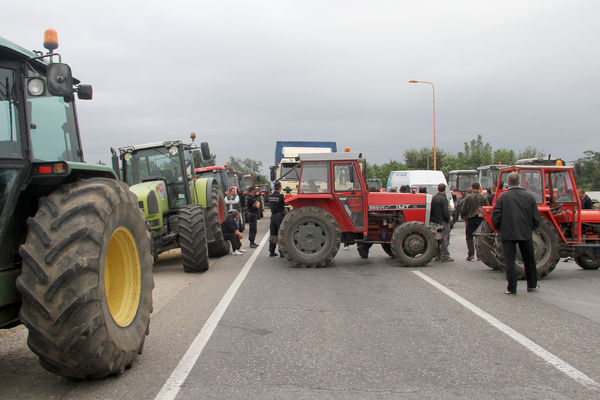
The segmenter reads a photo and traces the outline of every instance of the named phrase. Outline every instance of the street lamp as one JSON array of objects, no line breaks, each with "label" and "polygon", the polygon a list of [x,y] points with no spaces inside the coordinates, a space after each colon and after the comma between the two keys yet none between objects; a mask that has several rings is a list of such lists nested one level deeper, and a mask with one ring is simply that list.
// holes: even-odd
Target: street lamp
[{"label": "street lamp", "polygon": [[422,83],[431,85],[433,92],[433,156],[434,170],[436,170],[436,137],[435,128],[436,124],[435,119],[435,89],[433,83],[431,82],[426,81],[410,80],[409,83]]}]

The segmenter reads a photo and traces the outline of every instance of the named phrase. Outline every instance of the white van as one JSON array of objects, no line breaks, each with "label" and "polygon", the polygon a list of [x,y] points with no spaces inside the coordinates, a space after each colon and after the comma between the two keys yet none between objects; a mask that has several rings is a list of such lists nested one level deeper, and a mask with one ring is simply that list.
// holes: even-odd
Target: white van
[{"label": "white van", "polygon": [[389,192],[391,188],[395,188],[399,192],[401,186],[408,185],[411,189],[411,191],[418,192],[419,186],[425,186],[428,194],[433,195],[437,194],[438,190],[438,184],[442,183],[446,184],[446,193],[450,206],[450,211],[454,211],[454,203],[452,199],[452,196],[445,177],[442,171],[426,170],[407,170],[403,171],[391,171],[387,183],[386,190]]}]

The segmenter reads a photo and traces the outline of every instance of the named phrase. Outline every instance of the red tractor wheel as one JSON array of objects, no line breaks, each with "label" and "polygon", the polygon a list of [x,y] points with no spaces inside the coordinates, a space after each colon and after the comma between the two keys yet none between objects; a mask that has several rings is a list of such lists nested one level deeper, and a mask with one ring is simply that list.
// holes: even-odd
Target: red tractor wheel
[{"label": "red tractor wheel", "polygon": [[501,268],[496,258],[494,250],[494,244],[495,234],[488,222],[484,220],[476,230],[474,235],[475,239],[475,247],[477,256],[484,262],[484,264],[493,269],[498,270]]},{"label": "red tractor wheel", "polygon": [[299,267],[323,267],[336,255],[340,245],[341,237],[339,227],[334,217],[326,211],[317,207],[303,207],[293,209],[285,216],[281,224],[278,237],[278,242],[280,249],[290,262]]},{"label": "red tractor wheel", "polygon": [[437,249],[437,241],[434,234],[429,227],[420,222],[414,221],[410,221],[395,227],[390,244],[394,258],[403,266],[410,267],[417,267],[422,266],[431,261],[435,254]]},{"label": "red tractor wheel", "polygon": [[575,261],[579,267],[588,270],[595,270],[600,268],[600,255],[593,255],[582,254],[574,256]]}]

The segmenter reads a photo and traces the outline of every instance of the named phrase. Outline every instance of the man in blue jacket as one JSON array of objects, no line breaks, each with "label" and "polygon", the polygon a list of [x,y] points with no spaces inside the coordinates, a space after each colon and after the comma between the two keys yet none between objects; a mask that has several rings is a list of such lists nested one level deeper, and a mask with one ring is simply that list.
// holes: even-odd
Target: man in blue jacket
[{"label": "man in blue jacket", "polygon": [[538,291],[537,274],[532,236],[532,232],[539,226],[540,216],[534,195],[526,189],[519,186],[520,180],[518,172],[514,172],[508,175],[508,189],[497,198],[492,213],[492,223],[503,245],[504,259],[504,267],[508,284],[505,294],[514,295],[517,291],[517,277],[515,267],[516,246],[518,245],[523,259],[527,280],[527,292]]}]

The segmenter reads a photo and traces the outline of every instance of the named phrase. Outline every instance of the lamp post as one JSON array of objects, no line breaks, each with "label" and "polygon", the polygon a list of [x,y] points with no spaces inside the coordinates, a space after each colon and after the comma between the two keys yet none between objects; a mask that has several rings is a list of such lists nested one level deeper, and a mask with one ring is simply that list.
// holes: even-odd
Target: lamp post
[{"label": "lamp post", "polygon": [[437,166],[436,159],[436,134],[435,129],[436,125],[435,118],[435,89],[433,83],[431,82],[426,81],[410,80],[409,83],[422,83],[431,85],[433,92],[433,167],[435,171]]}]

